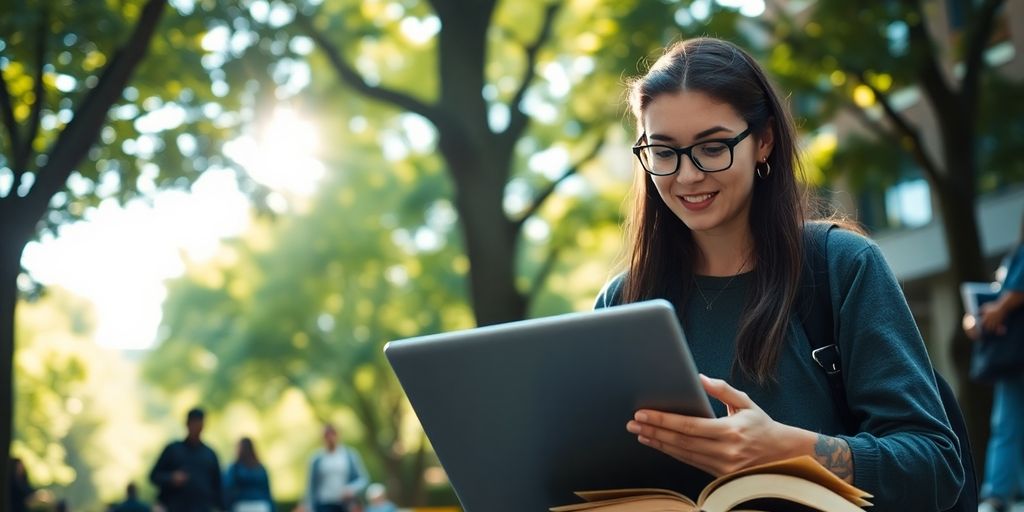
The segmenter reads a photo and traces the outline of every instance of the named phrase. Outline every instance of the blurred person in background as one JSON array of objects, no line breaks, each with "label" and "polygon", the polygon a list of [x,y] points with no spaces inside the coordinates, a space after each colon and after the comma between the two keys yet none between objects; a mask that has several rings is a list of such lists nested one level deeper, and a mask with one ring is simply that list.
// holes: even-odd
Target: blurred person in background
[{"label": "blurred person in background", "polygon": [[137,494],[137,486],[133,483],[129,483],[126,488],[126,499],[122,502],[111,508],[111,512],[151,512],[151,508],[146,504],[139,500]]},{"label": "blurred person in background", "polygon": [[167,512],[204,512],[215,509],[221,509],[223,505],[222,496],[221,473],[218,459],[214,451],[201,440],[205,414],[201,408],[194,408],[188,412],[186,420],[187,435],[184,440],[174,441],[167,445],[159,457],[150,474],[150,481],[159,488],[158,501]]},{"label": "blurred person in background", "polygon": [[358,498],[368,484],[367,473],[358,452],[339,441],[339,433],[333,425],[326,424],[323,432],[324,448],[314,455],[310,464],[309,477],[305,507],[306,512],[356,512],[359,505]]},{"label": "blurred person in background", "polygon": [[35,490],[31,485],[29,481],[26,469],[21,459],[17,458],[11,458],[10,460],[9,501],[10,499],[9,510],[12,512],[24,512],[28,510],[28,500],[35,494]]},{"label": "blurred person in background", "polygon": [[366,495],[367,507],[364,512],[397,512],[397,507],[388,499],[385,486],[380,483],[374,483],[367,486]]},{"label": "blurred person in background", "polygon": [[237,448],[237,460],[229,466],[224,476],[224,495],[226,508],[231,512],[272,512],[274,508],[269,483],[268,473],[258,457],[251,439],[247,437],[242,437],[239,442]]},{"label": "blurred person in background", "polygon": [[[981,491],[983,501],[979,507],[979,512],[1002,512],[1010,510],[1011,503],[1015,498],[1019,499],[1024,491],[1024,373],[998,379],[994,384],[994,398],[991,415],[991,430]],[[966,316],[964,322],[965,331],[976,341],[980,339],[982,332],[1006,333],[1005,320],[1010,313],[1024,306],[1024,219],[1022,219],[1021,236],[1017,245],[1008,255],[997,272],[997,279],[1001,284],[999,299],[981,305],[977,319]],[[1024,339],[1008,339],[1007,342],[1024,343]]]}]

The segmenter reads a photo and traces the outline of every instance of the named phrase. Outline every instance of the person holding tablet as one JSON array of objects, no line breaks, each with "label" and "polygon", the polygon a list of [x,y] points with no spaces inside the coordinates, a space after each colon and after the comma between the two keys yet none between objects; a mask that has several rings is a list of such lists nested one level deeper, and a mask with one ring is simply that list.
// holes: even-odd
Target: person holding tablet
[{"label": "person holding tablet", "polygon": [[[1000,378],[994,383],[994,399],[991,414],[991,431],[987,448],[986,464],[981,492],[985,499],[978,512],[1003,512],[1010,509],[1015,495],[1024,494],[1024,372]],[[965,330],[975,341],[979,340],[983,331],[1006,334],[1006,321],[1009,314],[1024,306],[1024,218],[1022,222],[1020,241],[1006,257],[997,273],[1001,282],[1001,290],[998,300],[983,304],[977,318],[965,319]],[[1009,339],[1004,342],[1010,343],[1024,343],[1024,339]]]},{"label": "person holding tablet", "polygon": [[663,297],[674,304],[707,393],[716,400],[716,419],[701,418],[641,409],[625,427],[642,443],[693,467],[693,492],[717,476],[750,466],[809,454],[835,474],[874,495],[875,510],[944,510],[955,503],[965,478],[957,441],[944,411],[925,347],[899,286],[876,244],[852,230],[834,229],[827,239],[828,268],[849,411],[857,420],[856,428],[846,427],[832,397],[824,371],[813,360],[796,308],[803,265],[804,205],[795,175],[799,167],[793,121],[756,61],[741,48],[716,38],[696,38],[672,45],[643,76],[629,83],[629,101],[640,136],[632,149],[639,162],[630,217],[628,268],[604,287],[596,302],[596,308]]}]

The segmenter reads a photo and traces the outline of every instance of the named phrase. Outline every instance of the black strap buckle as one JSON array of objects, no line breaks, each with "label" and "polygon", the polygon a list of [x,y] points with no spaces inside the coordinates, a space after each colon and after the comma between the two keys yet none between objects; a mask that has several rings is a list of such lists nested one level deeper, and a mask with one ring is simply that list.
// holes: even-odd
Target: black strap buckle
[{"label": "black strap buckle", "polygon": [[826,346],[812,350],[812,358],[824,369],[827,374],[832,375],[837,374],[841,371],[840,362],[840,356],[838,344],[831,344]]}]

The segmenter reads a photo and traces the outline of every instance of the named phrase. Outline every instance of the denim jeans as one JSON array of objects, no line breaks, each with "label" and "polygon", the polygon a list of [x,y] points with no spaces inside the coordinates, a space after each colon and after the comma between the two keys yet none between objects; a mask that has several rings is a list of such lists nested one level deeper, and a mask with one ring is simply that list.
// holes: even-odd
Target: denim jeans
[{"label": "denim jeans", "polygon": [[985,498],[996,498],[1005,503],[1009,503],[1020,492],[1024,492],[1024,372],[1023,374],[997,381],[994,386],[994,399],[991,420],[991,431],[987,451],[987,458],[984,479],[981,490],[981,496]]}]

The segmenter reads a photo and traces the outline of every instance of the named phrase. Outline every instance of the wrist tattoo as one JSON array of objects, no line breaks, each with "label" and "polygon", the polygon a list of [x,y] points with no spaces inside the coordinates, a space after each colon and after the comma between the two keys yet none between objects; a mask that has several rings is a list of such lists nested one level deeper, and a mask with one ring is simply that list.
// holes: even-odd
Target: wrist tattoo
[{"label": "wrist tattoo", "polygon": [[842,439],[819,434],[814,447],[815,459],[827,469],[849,483],[853,483],[853,466],[852,455],[848,444]]}]

